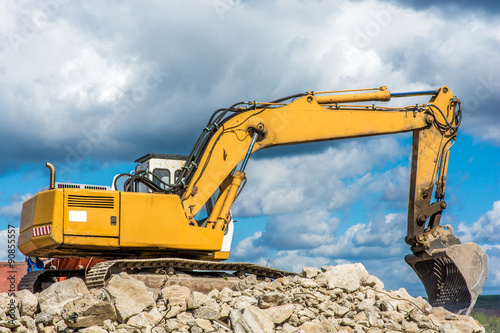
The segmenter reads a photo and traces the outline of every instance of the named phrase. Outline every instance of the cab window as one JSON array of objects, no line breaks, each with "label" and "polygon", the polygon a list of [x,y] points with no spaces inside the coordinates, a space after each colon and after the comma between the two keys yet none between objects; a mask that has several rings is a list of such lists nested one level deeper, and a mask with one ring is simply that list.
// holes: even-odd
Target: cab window
[{"label": "cab window", "polygon": [[[153,171],[153,175],[154,175],[160,179],[164,182],[168,184],[170,184],[170,171],[167,169],[162,169],[158,168]],[[166,186],[160,183],[157,179],[153,177],[153,182],[160,187],[165,189],[167,187]]]}]

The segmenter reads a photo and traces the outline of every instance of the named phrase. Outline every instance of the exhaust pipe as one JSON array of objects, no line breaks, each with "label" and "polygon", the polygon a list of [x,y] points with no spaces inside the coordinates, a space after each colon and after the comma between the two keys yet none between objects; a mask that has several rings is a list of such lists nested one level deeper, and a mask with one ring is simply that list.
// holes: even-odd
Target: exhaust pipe
[{"label": "exhaust pipe", "polygon": [[49,189],[55,189],[55,168],[51,163],[47,162],[46,165],[47,169],[48,167],[50,171],[50,180]]},{"label": "exhaust pipe", "polygon": [[448,247],[434,250],[430,256],[422,256],[422,258],[413,254],[405,256],[405,260],[412,268],[416,273],[424,285],[428,298],[430,304],[434,307],[442,307],[451,312],[468,315],[472,310],[479,295],[481,294],[483,285],[488,275],[488,257],[482,248],[478,245],[474,243],[465,243],[452,245]]}]

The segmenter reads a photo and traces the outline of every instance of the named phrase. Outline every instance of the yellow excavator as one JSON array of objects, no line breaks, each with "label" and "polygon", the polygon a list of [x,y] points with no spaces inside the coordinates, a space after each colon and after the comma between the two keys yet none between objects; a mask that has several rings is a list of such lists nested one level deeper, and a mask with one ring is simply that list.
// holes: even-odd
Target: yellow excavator
[{"label": "yellow excavator", "polygon": [[[131,268],[198,269],[231,270],[262,274],[272,277],[291,273],[250,264],[221,262],[228,258],[233,226],[230,209],[247,180],[244,172],[249,156],[258,150],[275,146],[408,132],[413,132],[413,139],[406,243],[411,246],[412,254],[405,259],[423,282],[431,304],[459,313],[469,312],[481,292],[488,271],[488,259],[484,251],[475,243],[462,244],[450,225],[440,226],[440,218],[446,206],[444,199],[449,152],[460,124],[462,111],[461,104],[447,86],[434,90],[414,92],[390,93],[386,87],[367,89],[301,93],[269,102],[241,102],[214,112],[191,152],[188,156],[150,154],[138,160],[139,164],[134,173],[117,175],[112,187],[56,183],[54,166],[47,164],[51,171],[50,186],[25,202],[23,206],[18,248],[27,256],[58,258],[90,257],[108,259],[93,266],[86,275],[88,286],[102,286],[112,270]],[[414,104],[407,106],[376,106],[373,101],[389,102],[392,98],[431,96],[427,104]],[[37,278],[26,278],[33,283]],[[46,273],[34,272],[40,277]],[[123,189],[117,190],[119,182]]]}]

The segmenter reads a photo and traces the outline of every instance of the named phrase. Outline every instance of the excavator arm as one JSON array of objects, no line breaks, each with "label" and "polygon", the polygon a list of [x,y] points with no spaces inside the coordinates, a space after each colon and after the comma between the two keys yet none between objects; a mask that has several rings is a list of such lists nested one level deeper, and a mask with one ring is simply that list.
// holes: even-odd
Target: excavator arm
[{"label": "excavator arm", "polygon": [[[348,91],[317,93],[310,92],[294,97],[294,101],[287,104],[280,100],[269,103],[248,102],[249,106],[243,108],[234,106],[228,109],[218,110],[221,114],[232,112],[227,118],[213,116],[190,156],[177,185],[185,213],[191,224],[195,225],[194,217],[215,191],[221,187],[221,193],[205,226],[209,228],[224,230],[227,226],[230,215],[229,211],[245,180],[244,167],[250,154],[262,149],[275,146],[408,132],[413,132],[413,140],[406,243],[411,245],[412,255],[407,256],[406,260],[423,282],[432,304],[446,307],[455,312],[469,312],[481,290],[487,274],[487,256],[479,246],[473,243],[461,244],[450,225],[440,226],[441,213],[447,207],[444,198],[447,166],[450,148],[456,137],[461,115],[460,103],[448,87],[426,92],[392,94],[383,87],[372,91]],[[386,107],[350,104],[369,101],[388,101],[392,98],[412,96],[429,94],[431,98],[427,104],[401,107]]]},{"label": "excavator arm", "polygon": [[[227,259],[232,227],[230,209],[246,181],[244,170],[251,153],[268,147],[407,132],[413,132],[413,143],[408,210],[408,232],[405,240],[413,253],[405,258],[423,282],[432,305],[443,306],[454,312],[469,312],[481,290],[487,274],[487,256],[479,246],[473,243],[461,244],[450,225],[440,226],[440,218],[446,206],[444,198],[449,150],[456,137],[461,115],[460,104],[448,87],[417,93],[391,93],[383,87],[374,89],[328,92],[307,92],[266,103],[254,102],[238,103],[228,108],[217,110],[210,119],[194,147],[180,172],[175,166],[175,183],[165,182],[145,165],[128,176],[122,191],[95,185],[55,183],[55,168],[51,168],[50,187],[38,193],[23,204],[18,247],[27,256],[59,258],[90,257],[112,260],[95,269],[91,275],[90,284],[103,283],[108,270],[114,265],[122,267],[170,267],[174,263],[164,258],[177,258],[203,260],[219,261]],[[427,94],[430,98],[428,104],[404,106],[376,106],[365,102],[387,102],[392,99]],[[206,269],[206,262],[197,262],[191,269]],[[196,216],[205,205],[209,217]],[[225,271],[233,266],[217,266]],[[175,163],[167,159],[158,164]],[[176,264],[184,267],[185,261]]]}]

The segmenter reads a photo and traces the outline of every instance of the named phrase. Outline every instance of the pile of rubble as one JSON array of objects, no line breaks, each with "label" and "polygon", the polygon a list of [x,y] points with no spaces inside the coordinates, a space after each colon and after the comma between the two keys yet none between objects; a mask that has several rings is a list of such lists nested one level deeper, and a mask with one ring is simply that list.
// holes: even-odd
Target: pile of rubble
[{"label": "pile of rubble", "polygon": [[[396,291],[385,291],[383,284],[377,277],[370,275],[361,264],[352,264],[318,268],[304,268],[301,276],[282,277],[273,281],[259,281],[253,274],[239,281],[233,289],[213,290],[207,295],[176,285],[154,289],[124,273],[112,277],[105,288],[88,290],[83,281],[76,277],[53,284],[41,293],[34,295],[26,290],[18,291],[14,300],[6,294],[0,294],[0,332],[69,332],[78,331],[87,333],[178,332],[200,333],[205,332],[365,332],[440,332],[444,333],[467,332],[484,332],[484,328],[470,317],[452,314],[441,308],[433,308],[421,297],[413,298],[403,288]],[[15,308],[8,312],[8,305],[15,301]]]}]

